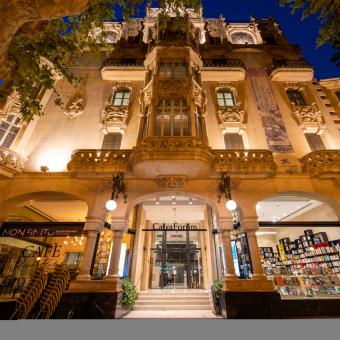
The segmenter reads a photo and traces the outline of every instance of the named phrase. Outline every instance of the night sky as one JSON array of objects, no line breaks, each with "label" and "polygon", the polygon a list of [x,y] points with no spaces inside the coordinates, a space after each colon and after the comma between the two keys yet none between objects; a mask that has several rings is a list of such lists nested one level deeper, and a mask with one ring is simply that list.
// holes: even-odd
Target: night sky
[{"label": "night sky", "polygon": [[279,0],[235,0],[231,1],[223,0],[203,0],[203,16],[206,18],[212,18],[217,17],[221,14],[230,22],[248,22],[250,15],[258,19],[267,18],[271,16],[275,18],[290,43],[300,45],[304,56],[315,68],[315,77],[318,79],[340,77],[340,68],[329,60],[336,50],[328,45],[324,45],[317,49],[316,46],[316,40],[320,24],[316,17],[310,17],[301,21],[300,11],[291,16],[289,7],[283,7],[278,6]]},{"label": "night sky", "polygon": [[[340,67],[336,67],[330,60],[331,56],[337,51],[328,44],[316,49],[316,40],[320,24],[316,17],[313,16],[301,21],[301,12],[297,12],[293,15],[290,14],[290,10],[288,6],[284,7],[279,7],[279,0],[202,0],[203,6],[203,16],[206,18],[217,18],[222,14],[226,19],[227,22],[249,22],[250,16],[260,19],[271,17],[275,18],[290,43],[300,45],[304,57],[315,67],[315,78],[319,79],[340,77]],[[144,10],[141,9],[137,17],[144,17]],[[116,14],[118,19],[120,19],[119,10],[118,8]]]}]

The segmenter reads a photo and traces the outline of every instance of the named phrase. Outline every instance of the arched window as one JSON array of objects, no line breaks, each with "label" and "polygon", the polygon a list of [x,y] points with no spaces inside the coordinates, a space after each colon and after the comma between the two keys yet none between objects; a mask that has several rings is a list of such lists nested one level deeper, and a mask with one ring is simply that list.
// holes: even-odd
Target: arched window
[{"label": "arched window", "polygon": [[179,99],[167,99],[165,100],[161,100],[157,109],[155,113],[154,134],[156,136],[190,136],[190,122],[189,109],[185,100]]},{"label": "arched window", "polygon": [[9,114],[5,119],[1,120],[0,125],[0,146],[2,146],[8,148],[10,147],[14,140],[20,130],[20,126],[19,125],[21,120],[18,116],[14,114]]},{"label": "arched window", "polygon": [[117,106],[128,106],[129,104],[130,99],[131,95],[131,91],[128,89],[117,89],[114,93],[112,97],[112,105]]},{"label": "arched window", "polygon": [[232,33],[231,38],[231,42],[234,44],[255,44],[255,42],[253,36],[250,34],[249,33],[240,31],[241,32],[238,32]]}]

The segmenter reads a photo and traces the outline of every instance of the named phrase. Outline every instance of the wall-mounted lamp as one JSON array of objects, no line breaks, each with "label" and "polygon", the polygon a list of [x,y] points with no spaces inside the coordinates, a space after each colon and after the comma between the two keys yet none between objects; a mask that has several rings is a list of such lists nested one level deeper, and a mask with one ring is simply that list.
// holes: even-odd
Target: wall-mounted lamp
[{"label": "wall-mounted lamp", "polygon": [[112,190],[111,199],[106,202],[106,208],[108,211],[112,211],[116,209],[117,208],[117,204],[116,200],[122,192],[124,199],[124,203],[126,203],[126,200],[127,196],[125,191],[126,187],[123,180],[123,173],[120,173],[115,176],[113,176],[112,186]]},{"label": "wall-mounted lamp", "polygon": [[224,172],[223,172],[221,176],[221,180],[218,186],[219,194],[218,202],[220,202],[221,197],[223,194],[227,201],[226,203],[226,207],[229,211],[233,211],[237,209],[237,204],[233,199],[232,201],[231,192],[230,179],[230,175]]}]

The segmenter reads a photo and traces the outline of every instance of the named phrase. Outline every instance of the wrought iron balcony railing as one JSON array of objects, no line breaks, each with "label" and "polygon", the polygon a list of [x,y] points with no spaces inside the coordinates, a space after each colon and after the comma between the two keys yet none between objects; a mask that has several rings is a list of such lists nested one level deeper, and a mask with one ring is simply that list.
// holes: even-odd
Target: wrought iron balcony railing
[{"label": "wrought iron balcony railing", "polygon": [[114,58],[108,58],[103,62],[102,67],[114,66],[121,67],[119,66],[130,67],[128,66],[143,67],[144,65],[144,59],[134,58],[122,58],[118,59]]},{"label": "wrought iron balcony railing", "polygon": [[310,68],[312,69],[313,67],[307,60],[303,59],[274,59],[270,65],[266,68],[267,72],[269,75],[275,70],[281,68]]},{"label": "wrought iron balcony railing", "polygon": [[238,59],[203,59],[203,66],[206,67],[235,67],[244,68],[245,70],[245,66],[242,60]]},{"label": "wrought iron balcony railing", "polygon": [[320,150],[318,151],[314,151],[304,156],[301,160],[303,167],[303,171],[308,173],[312,177],[327,178],[331,178],[336,176],[340,176],[340,150]]}]

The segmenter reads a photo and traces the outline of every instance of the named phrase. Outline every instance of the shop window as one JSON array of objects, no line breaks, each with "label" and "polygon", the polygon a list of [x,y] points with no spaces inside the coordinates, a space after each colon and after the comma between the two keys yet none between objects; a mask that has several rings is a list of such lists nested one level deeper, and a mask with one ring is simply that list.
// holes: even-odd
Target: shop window
[{"label": "shop window", "polygon": [[241,135],[237,133],[225,133],[224,136],[225,146],[227,150],[238,149],[244,149],[244,144],[243,140],[242,135]]},{"label": "shop window", "polygon": [[218,91],[217,94],[218,105],[221,107],[232,107],[235,105],[235,101],[233,93],[230,91]]},{"label": "shop window", "polygon": [[131,91],[126,89],[118,89],[120,90],[116,90],[112,98],[112,105],[117,106],[128,106],[130,101]]},{"label": "shop window", "polygon": [[165,100],[162,100],[155,113],[154,136],[190,136],[190,124],[189,109],[187,105],[185,100],[179,99],[169,99]]},{"label": "shop window", "polygon": [[0,121],[0,145],[9,149],[14,140],[20,130],[20,126],[19,126],[21,119],[17,115],[11,114],[4,119]]},{"label": "shop window", "polygon": [[314,133],[306,133],[305,135],[308,143],[310,147],[311,151],[324,150],[325,148],[325,147],[322,140],[320,136]]},{"label": "shop window", "polygon": [[164,61],[159,64],[159,71],[158,73],[160,77],[187,77],[188,75],[188,66],[186,62],[184,61]]},{"label": "shop window", "polygon": [[287,90],[287,94],[291,103],[295,104],[297,106],[306,106],[306,103],[302,94],[301,91],[297,90]]},{"label": "shop window", "polygon": [[102,147],[102,149],[111,150],[119,150],[121,147],[122,138],[122,134],[120,133],[109,133],[105,135],[104,136]]},{"label": "shop window", "polygon": [[64,263],[68,265],[79,267],[82,257],[82,253],[80,252],[68,252],[65,254],[65,258]]}]

